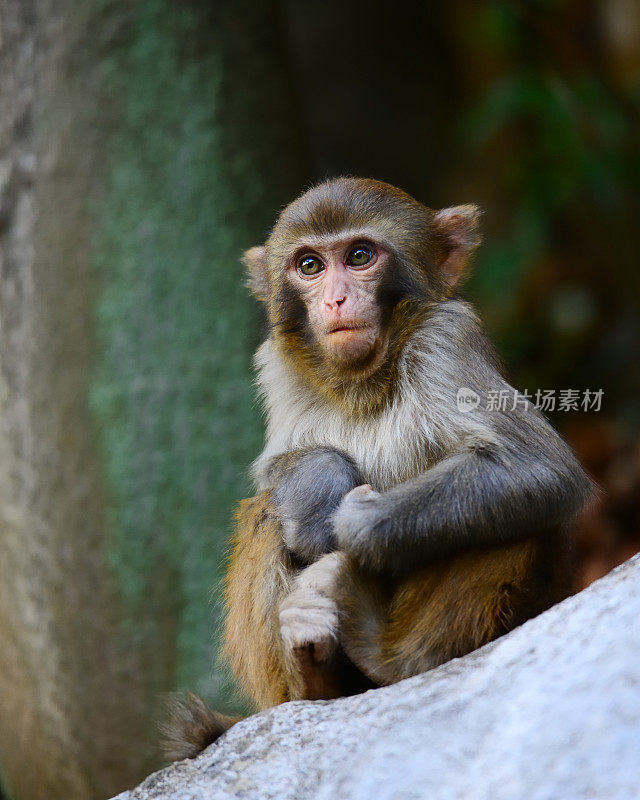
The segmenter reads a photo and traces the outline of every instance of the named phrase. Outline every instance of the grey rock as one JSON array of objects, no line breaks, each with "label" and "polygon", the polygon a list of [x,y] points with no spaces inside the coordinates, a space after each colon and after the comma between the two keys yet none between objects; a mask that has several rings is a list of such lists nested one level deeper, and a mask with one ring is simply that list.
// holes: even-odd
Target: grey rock
[{"label": "grey rock", "polygon": [[627,800],[640,797],[640,556],[636,556],[606,577],[499,640],[463,658],[393,686],[330,702],[292,702],[243,720],[195,760],[180,762],[152,775],[137,788],[119,795],[117,800],[214,800],[225,798],[289,800],[419,800],[486,800],[578,800],[584,799]]}]

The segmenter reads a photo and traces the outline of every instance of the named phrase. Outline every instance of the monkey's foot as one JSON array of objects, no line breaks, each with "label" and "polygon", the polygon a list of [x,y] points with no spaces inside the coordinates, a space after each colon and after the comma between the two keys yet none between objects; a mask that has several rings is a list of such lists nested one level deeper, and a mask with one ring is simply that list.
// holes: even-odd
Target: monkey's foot
[{"label": "monkey's foot", "polygon": [[300,649],[308,649],[314,661],[321,662],[328,660],[332,655],[337,644],[338,618],[336,603],[314,592],[303,593],[295,591],[281,603],[279,617],[282,642],[286,651],[294,651]]},{"label": "monkey's foot", "polygon": [[329,660],[335,651],[338,641],[338,609],[333,597],[335,582],[338,570],[342,562],[340,554],[334,553],[325,556],[302,571],[296,580],[293,590],[280,605],[279,616],[281,637],[285,651],[292,652],[301,649],[307,650],[314,661],[318,663]]}]

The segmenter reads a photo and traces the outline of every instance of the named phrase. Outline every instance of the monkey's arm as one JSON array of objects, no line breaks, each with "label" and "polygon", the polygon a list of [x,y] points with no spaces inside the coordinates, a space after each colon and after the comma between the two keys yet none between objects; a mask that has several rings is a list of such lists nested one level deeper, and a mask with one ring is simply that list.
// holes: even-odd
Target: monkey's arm
[{"label": "monkey's arm", "polygon": [[282,523],[284,540],[287,547],[303,564],[311,564],[321,556],[336,549],[331,517],[346,494],[362,482],[355,464],[347,455],[329,447],[315,447],[287,452],[268,459],[264,464],[258,464],[255,470],[257,481],[262,489],[270,489]]},{"label": "monkey's arm", "polygon": [[453,452],[425,473],[382,494],[359,489],[348,495],[338,509],[333,518],[338,547],[352,555],[361,563],[374,569],[389,569],[397,572],[471,549],[511,543],[547,531],[572,517],[588,499],[592,486],[568,447],[541,418],[535,431],[526,431],[530,437],[504,439],[494,445],[473,446]]}]

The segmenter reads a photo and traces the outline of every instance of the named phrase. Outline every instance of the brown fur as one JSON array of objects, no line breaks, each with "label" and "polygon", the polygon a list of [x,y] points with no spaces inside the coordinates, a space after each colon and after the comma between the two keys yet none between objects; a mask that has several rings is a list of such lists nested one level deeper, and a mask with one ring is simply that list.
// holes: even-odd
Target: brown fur
[{"label": "brown fur", "polygon": [[381,582],[379,576],[365,573],[354,561],[350,561],[340,585],[341,631],[344,650],[364,673],[379,684],[388,684],[435,667],[453,658],[462,656],[499,636],[550,605],[563,595],[557,583],[551,582],[546,589],[537,585],[536,571],[540,566],[541,554],[535,541],[529,540],[506,547],[466,554],[442,561],[402,579]]},{"label": "brown fur", "polygon": [[277,611],[280,602],[291,589],[294,571],[284,546],[281,527],[269,491],[255,497],[242,501],[237,511],[235,532],[231,544],[231,554],[225,582],[226,621],[224,631],[224,653],[245,695],[259,708],[275,705],[290,699],[291,690],[286,678],[279,635]]},{"label": "brown fur", "polygon": [[163,740],[163,750],[167,758],[173,761],[194,757],[210,744],[214,742],[240,719],[240,717],[227,716],[211,710],[198,695],[189,692],[185,698],[173,698],[169,702],[165,719],[160,727]]}]

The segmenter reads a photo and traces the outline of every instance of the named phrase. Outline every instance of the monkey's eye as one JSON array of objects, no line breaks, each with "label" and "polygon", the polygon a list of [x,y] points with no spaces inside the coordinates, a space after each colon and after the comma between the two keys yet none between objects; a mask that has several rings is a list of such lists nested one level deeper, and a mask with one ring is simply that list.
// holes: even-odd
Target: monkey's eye
[{"label": "monkey's eye", "polygon": [[347,265],[354,267],[362,267],[368,264],[373,258],[373,252],[371,248],[363,245],[358,245],[351,250],[346,261]]},{"label": "monkey's eye", "polygon": [[324,265],[317,257],[311,256],[307,256],[301,260],[298,269],[301,274],[305,276],[314,276],[320,273],[324,269]]}]

